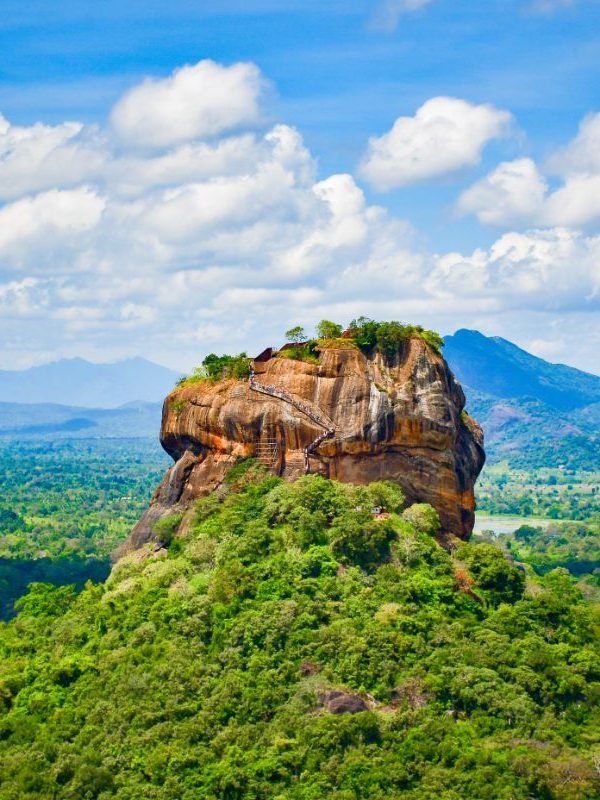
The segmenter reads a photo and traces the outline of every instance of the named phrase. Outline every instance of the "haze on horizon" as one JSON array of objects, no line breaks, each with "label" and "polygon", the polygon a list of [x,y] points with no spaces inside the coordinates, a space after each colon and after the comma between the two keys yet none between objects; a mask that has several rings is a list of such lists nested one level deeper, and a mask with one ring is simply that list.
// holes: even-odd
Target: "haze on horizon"
[{"label": "haze on horizon", "polygon": [[105,361],[140,355],[177,369],[189,369],[210,351],[237,351],[279,342],[289,324],[313,325],[324,317],[346,322],[361,314],[421,323],[447,334],[465,326],[503,337],[548,360],[600,374],[600,104],[598,96],[600,5],[596,0],[488,1],[412,0],[318,4],[313,0],[192,3],[176,0],[165,11],[159,2],[97,3],[77,0],[52,8],[38,0],[26,6],[7,0],[0,26],[0,369],[16,369],[69,356]]}]

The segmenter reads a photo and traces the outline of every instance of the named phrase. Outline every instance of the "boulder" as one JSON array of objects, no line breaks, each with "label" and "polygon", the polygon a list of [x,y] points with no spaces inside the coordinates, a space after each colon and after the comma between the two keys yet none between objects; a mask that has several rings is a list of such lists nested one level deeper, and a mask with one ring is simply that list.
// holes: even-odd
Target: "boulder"
[{"label": "boulder", "polygon": [[465,396],[444,359],[419,337],[410,338],[393,357],[374,349],[368,356],[354,347],[324,349],[317,364],[275,356],[261,363],[261,373],[249,380],[204,381],[176,388],[164,401],[160,441],[174,461],[155,493],[149,509],[132,532],[124,550],[135,549],[153,538],[152,525],[163,516],[187,511],[197,498],[218,489],[229,469],[241,458],[256,456],[268,470],[291,481],[308,471],[349,483],[361,484],[386,479],[399,483],[410,502],[429,502],[439,513],[444,532],[468,539],[474,524],[474,484],[484,462],[483,436],[478,424],[464,413]]}]

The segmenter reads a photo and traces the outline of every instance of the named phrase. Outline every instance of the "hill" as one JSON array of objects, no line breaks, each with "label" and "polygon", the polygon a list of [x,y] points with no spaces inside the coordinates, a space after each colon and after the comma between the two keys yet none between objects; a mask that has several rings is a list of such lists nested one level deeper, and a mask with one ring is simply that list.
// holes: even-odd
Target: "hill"
[{"label": "hill", "polygon": [[87,438],[91,439],[110,438],[156,438],[156,431],[160,424],[162,404],[158,403],[131,403],[113,409],[74,407],[48,403],[28,404],[0,402],[0,438],[37,439],[70,439]]},{"label": "hill", "polygon": [[39,402],[93,408],[114,408],[132,402],[159,402],[169,392],[176,380],[180,377],[179,373],[141,358],[133,358],[112,363],[95,364],[80,358],[58,360],[52,363],[19,371],[0,371],[0,402],[35,404]]},{"label": "hill", "polygon": [[162,445],[175,462],[158,487],[149,510],[132,532],[128,545],[134,548],[152,539],[156,520],[175,512],[186,513],[197,498],[220,486],[228,469],[245,457],[257,457],[274,474],[292,480],[304,474],[314,473],[359,485],[379,478],[397,482],[411,501],[432,503],[440,515],[444,530],[468,539],[474,524],[474,485],[485,460],[478,424],[464,413],[465,397],[438,349],[412,330],[406,331],[398,324],[368,322],[386,335],[383,342],[368,340],[357,325],[355,338],[320,340],[311,351],[310,343],[274,352],[270,347],[249,365],[244,355],[233,377],[230,362],[224,359],[216,374],[196,373],[178,385],[165,400],[160,436]]},{"label": "hill", "polygon": [[[120,561],[105,584],[87,587],[77,597],[71,589],[37,585],[21,602],[21,614],[0,629],[0,800],[76,799],[117,800],[277,800],[483,800],[543,798],[550,800],[594,800],[599,796],[598,755],[600,657],[594,608],[586,604],[566,573],[526,578],[493,545],[464,545],[452,556],[435,542],[436,522],[422,506],[405,510],[397,487],[384,482],[356,488],[310,474],[290,484],[248,466],[229,475],[228,489],[199,500],[187,530],[169,542],[169,524],[161,526],[162,546],[139,551]],[[387,515],[374,518],[371,508],[384,505]]]},{"label": "hill", "polygon": [[600,377],[558,364],[552,364],[530,354],[508,341],[497,337],[487,337],[476,331],[461,330],[452,336],[445,337],[445,356],[451,368],[460,381],[467,397],[467,407],[484,429],[486,453],[490,463],[506,460],[514,467],[534,468],[563,466],[575,470],[595,470],[600,462],[600,439],[598,435],[600,416]]},{"label": "hill", "polygon": [[487,337],[477,331],[461,329],[452,336],[445,337],[444,354],[454,373],[463,385],[498,398],[528,398],[537,400],[554,409],[568,411],[600,402],[600,377],[560,364],[552,364],[525,351],[514,344],[500,337]]}]

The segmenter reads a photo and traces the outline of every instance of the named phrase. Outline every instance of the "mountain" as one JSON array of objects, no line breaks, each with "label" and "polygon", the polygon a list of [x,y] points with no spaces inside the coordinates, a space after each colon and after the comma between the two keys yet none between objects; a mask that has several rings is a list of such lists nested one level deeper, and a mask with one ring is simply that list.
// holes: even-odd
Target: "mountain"
[{"label": "mountain", "polygon": [[38,439],[49,438],[55,439],[92,438],[139,438],[150,437],[155,440],[160,425],[162,403],[130,403],[114,409],[94,409],[43,403],[35,404],[8,403],[0,402],[0,438]]},{"label": "mountain", "polygon": [[50,403],[91,408],[115,408],[131,402],[159,402],[172,388],[180,373],[138,357],[112,363],[95,364],[80,358],[65,359],[20,371],[0,371],[0,402],[19,403]]},{"label": "mountain", "polygon": [[445,345],[444,354],[454,373],[463,385],[499,398],[512,398],[529,397],[561,411],[568,411],[600,401],[600,377],[560,364],[552,364],[523,350],[514,344],[500,337],[487,337],[477,331],[463,329],[444,339]]},{"label": "mountain", "polygon": [[560,364],[552,364],[525,351],[501,337],[487,337],[477,331],[459,330],[452,336],[445,337],[445,356],[452,370],[463,386],[467,399],[467,408],[484,428],[486,453],[490,462],[508,459],[512,466],[534,468],[563,466],[573,469],[597,469],[600,458],[600,441],[597,434],[600,417],[600,377]]},{"label": "mountain", "polygon": [[255,361],[249,379],[231,380],[228,372],[215,381],[191,379],[176,387],[165,403],[159,440],[176,463],[166,473],[148,511],[133,530],[127,546],[135,549],[156,538],[156,521],[182,513],[184,528],[196,512],[196,501],[224,483],[225,477],[240,458],[257,457],[270,472],[291,481],[310,472],[354,484],[387,479],[398,483],[409,501],[432,504],[440,515],[443,530],[468,539],[474,526],[474,486],[485,459],[481,444],[481,429],[463,413],[465,399],[440,353],[416,334],[397,344],[396,353],[375,345],[349,346],[346,339],[321,346],[318,359],[306,349],[290,357],[288,348]]}]

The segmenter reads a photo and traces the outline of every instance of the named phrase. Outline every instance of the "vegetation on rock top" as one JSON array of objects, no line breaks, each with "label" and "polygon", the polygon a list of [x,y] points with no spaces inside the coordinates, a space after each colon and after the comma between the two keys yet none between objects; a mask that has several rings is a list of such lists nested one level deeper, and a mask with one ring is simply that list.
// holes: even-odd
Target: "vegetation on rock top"
[{"label": "vegetation on rock top", "polygon": [[193,370],[191,374],[180,379],[177,383],[177,387],[184,387],[207,381],[212,382],[229,379],[247,379],[250,374],[250,360],[245,351],[237,355],[218,355],[211,353],[204,358],[201,366]]},{"label": "vegetation on rock top", "polygon": [[[397,353],[406,341],[413,337],[419,337],[439,355],[442,351],[444,340],[437,332],[425,329],[420,325],[404,324],[396,321],[378,322],[365,317],[352,320],[344,334],[342,325],[328,320],[322,320],[316,327],[318,339],[308,338],[305,328],[299,325],[293,327],[285,332],[285,338],[295,347],[289,347],[276,353],[277,357],[318,363],[320,350],[336,346],[344,348],[358,347],[365,353],[370,353],[376,347],[390,357]],[[244,351],[238,355],[222,355],[210,354],[202,361],[202,365],[194,369],[191,374],[180,379],[176,386],[183,387],[206,381],[214,382],[230,378],[244,379],[250,376],[250,359]]]}]

